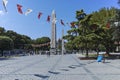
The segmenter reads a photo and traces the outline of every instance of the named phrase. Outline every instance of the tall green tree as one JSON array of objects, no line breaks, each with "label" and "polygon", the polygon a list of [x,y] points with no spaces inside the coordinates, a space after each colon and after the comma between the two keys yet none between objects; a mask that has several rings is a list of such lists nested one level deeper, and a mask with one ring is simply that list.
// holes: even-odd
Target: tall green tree
[{"label": "tall green tree", "polygon": [[1,52],[2,56],[4,55],[3,52],[5,50],[12,50],[14,46],[13,40],[11,38],[4,36],[0,36],[0,50],[2,53]]},{"label": "tall green tree", "polygon": [[[89,23],[89,21],[92,15],[88,15],[82,10],[78,11],[76,11],[76,17],[78,21],[77,21],[74,23],[78,26],[75,28],[73,28],[67,32],[71,34],[72,35],[68,35],[67,39],[69,39],[69,46],[71,44],[73,44],[74,45],[76,49],[78,49],[82,48],[86,50],[86,57],[88,57],[89,44],[91,44],[90,40],[91,41],[90,29],[89,26],[90,26]],[[73,40],[70,41],[71,38]]]}]

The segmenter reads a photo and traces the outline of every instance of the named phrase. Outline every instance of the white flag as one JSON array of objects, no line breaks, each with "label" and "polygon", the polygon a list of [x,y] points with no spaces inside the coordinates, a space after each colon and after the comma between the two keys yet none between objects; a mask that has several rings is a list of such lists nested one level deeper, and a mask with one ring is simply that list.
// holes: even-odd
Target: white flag
[{"label": "white flag", "polygon": [[6,12],[7,12],[6,6],[8,2],[7,0],[1,0],[3,1],[3,5]]},{"label": "white flag", "polygon": [[33,11],[32,9],[27,9],[27,12],[26,10],[25,15],[27,15]]}]

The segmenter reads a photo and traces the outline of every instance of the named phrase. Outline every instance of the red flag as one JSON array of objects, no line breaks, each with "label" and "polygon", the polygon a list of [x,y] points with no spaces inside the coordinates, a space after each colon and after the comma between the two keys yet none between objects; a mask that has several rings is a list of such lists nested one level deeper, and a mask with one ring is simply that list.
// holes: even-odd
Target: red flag
[{"label": "red flag", "polygon": [[18,4],[17,3],[17,8],[19,13],[22,14],[23,14],[22,10],[22,6]]},{"label": "red flag", "polygon": [[62,19],[61,20],[61,24],[65,26],[65,25]]},{"label": "red flag", "polygon": [[107,23],[106,26],[108,28],[110,28],[110,23]]},{"label": "red flag", "polygon": [[43,13],[39,12],[38,17],[39,20],[40,18],[42,14]]},{"label": "red flag", "polygon": [[47,21],[50,22],[50,16],[48,14]]},{"label": "red flag", "polygon": [[71,24],[71,27],[75,27],[75,23],[73,22],[69,23]]}]

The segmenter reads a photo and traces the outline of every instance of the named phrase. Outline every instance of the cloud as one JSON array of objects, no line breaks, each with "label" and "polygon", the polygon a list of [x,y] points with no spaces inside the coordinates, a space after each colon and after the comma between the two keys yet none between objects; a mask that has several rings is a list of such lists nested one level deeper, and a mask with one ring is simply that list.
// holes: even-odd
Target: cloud
[{"label": "cloud", "polygon": [[3,16],[4,14],[4,13],[1,9],[0,11],[0,16]]}]

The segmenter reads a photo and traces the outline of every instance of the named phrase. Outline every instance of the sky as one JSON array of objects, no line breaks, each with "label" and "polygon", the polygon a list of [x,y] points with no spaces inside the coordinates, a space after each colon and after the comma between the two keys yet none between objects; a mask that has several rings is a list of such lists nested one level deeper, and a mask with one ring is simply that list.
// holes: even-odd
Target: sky
[{"label": "sky", "polygon": [[[81,10],[82,9],[88,14],[92,13],[93,11],[97,11],[104,7],[114,7],[119,8],[119,5],[117,4],[117,0],[8,0],[8,3],[6,7],[8,12],[5,12],[2,2],[2,0],[0,0],[0,27],[4,27],[7,30],[12,30],[20,34],[29,36],[30,37],[33,39],[34,39],[42,37],[51,37],[51,21],[49,24],[46,20],[48,15],[51,15],[52,11],[55,10],[57,22],[56,23],[57,32],[56,34],[58,39],[62,37],[62,29],[64,29],[64,35],[66,35],[68,30],[70,30],[70,26],[68,25],[65,26],[61,25],[60,20],[62,19],[65,24],[68,23],[73,22],[71,21],[76,21],[75,15],[77,10]],[[33,10],[31,13],[26,16],[23,14],[18,13],[17,6],[15,5],[19,4],[22,5],[22,11],[24,12],[29,8]],[[43,12],[39,20],[38,17],[37,18],[39,12]]]}]

